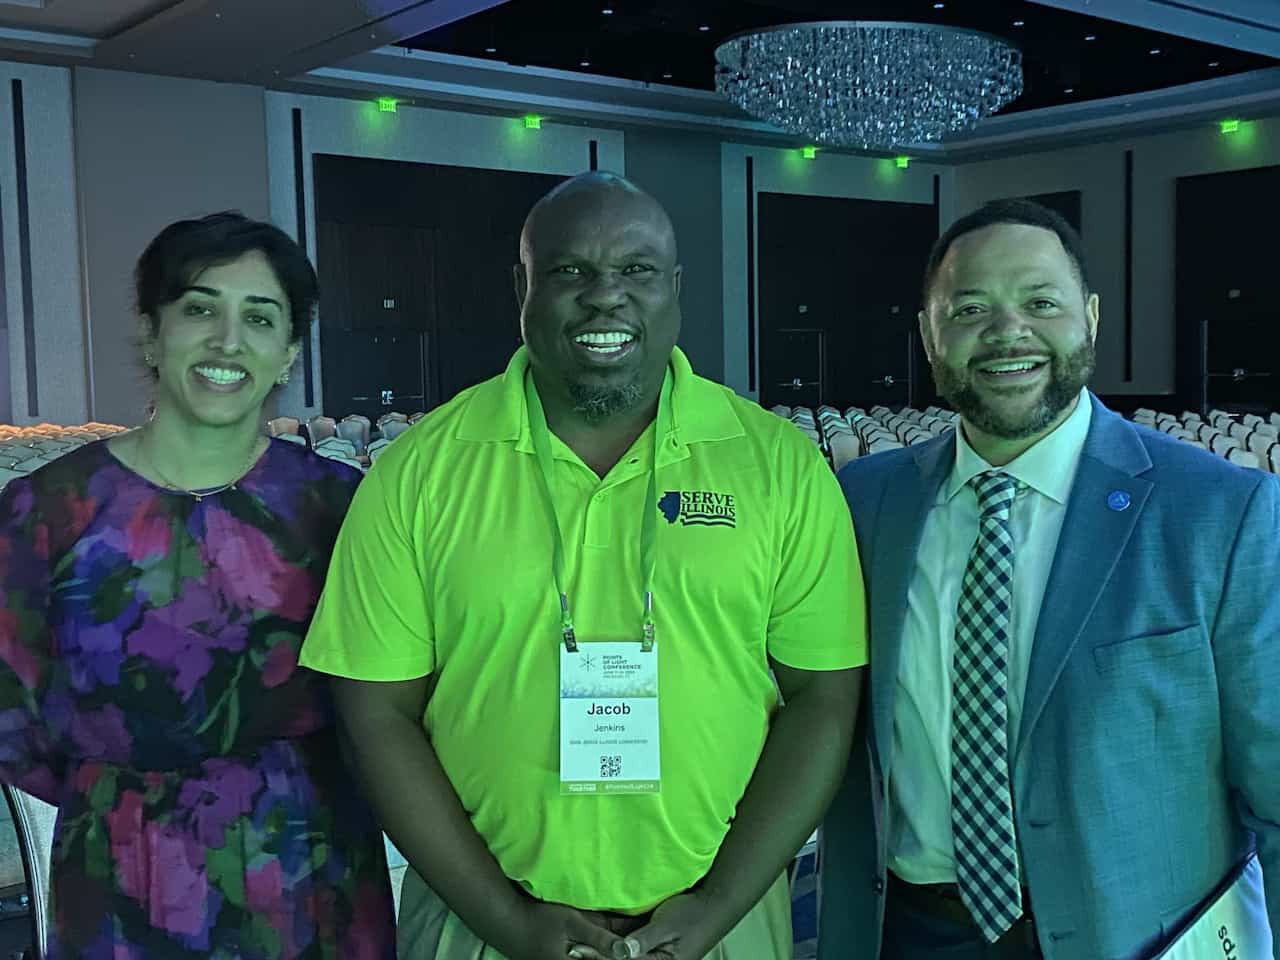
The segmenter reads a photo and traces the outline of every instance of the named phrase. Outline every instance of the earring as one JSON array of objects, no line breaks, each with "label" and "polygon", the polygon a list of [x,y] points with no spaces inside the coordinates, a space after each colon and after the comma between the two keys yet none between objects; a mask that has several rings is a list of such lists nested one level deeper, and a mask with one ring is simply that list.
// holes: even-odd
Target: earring
[{"label": "earring", "polygon": [[276,382],[278,385],[283,386],[288,384],[290,379],[289,371],[285,370],[278,378]]}]

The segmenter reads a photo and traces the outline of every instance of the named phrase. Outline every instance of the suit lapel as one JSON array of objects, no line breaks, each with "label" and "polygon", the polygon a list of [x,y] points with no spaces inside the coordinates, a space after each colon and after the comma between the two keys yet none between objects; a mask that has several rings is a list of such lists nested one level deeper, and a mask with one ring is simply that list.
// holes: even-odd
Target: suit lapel
[{"label": "suit lapel", "polygon": [[949,433],[913,449],[913,458],[903,461],[885,477],[871,565],[871,641],[873,726],[877,756],[883,776],[888,777],[893,725],[893,700],[899,673],[909,590],[926,518],[955,459],[955,432]]},{"label": "suit lapel", "polygon": [[[1069,500],[1055,556],[1038,619],[1032,649],[1015,760],[1021,757],[1065,664],[1094,610],[1132,533],[1152,488],[1152,483],[1137,476],[1152,467],[1150,459],[1135,429],[1120,417],[1106,409],[1091,394],[1093,417]],[[1128,495],[1128,506],[1116,510],[1122,500],[1118,494]]]}]

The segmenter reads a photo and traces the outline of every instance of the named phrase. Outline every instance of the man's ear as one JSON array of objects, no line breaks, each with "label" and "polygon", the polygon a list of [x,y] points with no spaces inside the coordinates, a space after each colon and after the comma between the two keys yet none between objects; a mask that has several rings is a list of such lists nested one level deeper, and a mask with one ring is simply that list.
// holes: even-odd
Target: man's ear
[{"label": "man's ear", "polygon": [[919,331],[922,343],[928,359],[931,364],[934,362],[934,349],[932,335],[932,329],[927,309],[922,309],[918,314],[918,319]]},{"label": "man's ear", "polygon": [[1092,293],[1086,301],[1086,316],[1089,333],[1091,341],[1096,344],[1096,338],[1098,327],[1100,320],[1100,299],[1097,293]]},{"label": "man's ear", "polygon": [[527,294],[527,273],[523,264],[518,263],[513,268],[513,280],[516,297],[519,310],[523,311],[524,306]]}]

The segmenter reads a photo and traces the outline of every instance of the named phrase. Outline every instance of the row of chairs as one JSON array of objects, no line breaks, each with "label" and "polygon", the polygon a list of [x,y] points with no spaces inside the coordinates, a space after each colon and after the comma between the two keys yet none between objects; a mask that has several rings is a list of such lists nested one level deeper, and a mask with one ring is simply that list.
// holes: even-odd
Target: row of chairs
[{"label": "row of chairs", "polygon": [[932,405],[923,411],[907,408],[895,412],[884,406],[876,406],[868,410],[853,406],[842,412],[828,405],[819,406],[817,413],[806,407],[791,408],[779,405],[772,408],[772,412],[792,422],[821,448],[837,471],[857,457],[924,442],[952,428],[957,418],[957,414]]},{"label": "row of chairs", "polygon": [[1265,417],[1256,414],[1238,415],[1215,409],[1203,417],[1196,412],[1184,411],[1179,417],[1141,407],[1133,415],[1134,422],[1165,433],[1239,465],[1280,474],[1280,413],[1272,413]]},{"label": "row of chairs", "polygon": [[308,446],[319,455],[367,470],[389,444],[426,415],[420,412],[409,415],[399,412],[391,412],[379,418],[376,423],[361,415],[350,415],[339,420],[323,415],[314,416],[305,422],[296,417],[286,416],[276,417],[266,423],[269,436]]},{"label": "row of chairs", "polygon": [[0,490],[12,479],[29,474],[66,453],[81,446],[110,436],[125,429],[115,425],[93,422],[82,426],[68,427],[46,424],[29,427],[0,426]]}]

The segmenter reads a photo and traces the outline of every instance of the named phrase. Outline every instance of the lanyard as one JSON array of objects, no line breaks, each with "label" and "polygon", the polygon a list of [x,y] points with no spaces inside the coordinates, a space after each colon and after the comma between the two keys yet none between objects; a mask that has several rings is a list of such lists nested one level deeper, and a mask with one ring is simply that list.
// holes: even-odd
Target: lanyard
[{"label": "lanyard", "polygon": [[[560,602],[563,640],[567,651],[577,652],[577,643],[565,581],[565,565],[563,540],[554,498],[554,463],[551,451],[550,433],[531,370],[526,373],[525,386],[530,433],[542,481],[539,485],[551,519],[553,535],[553,575]],[[668,372],[661,389],[654,431],[653,460],[650,468],[642,518],[640,545],[640,559],[643,578],[642,651],[648,652],[653,649],[655,630],[652,614],[652,589],[656,566],[657,502],[657,455],[672,426],[671,397],[671,377]]]}]

